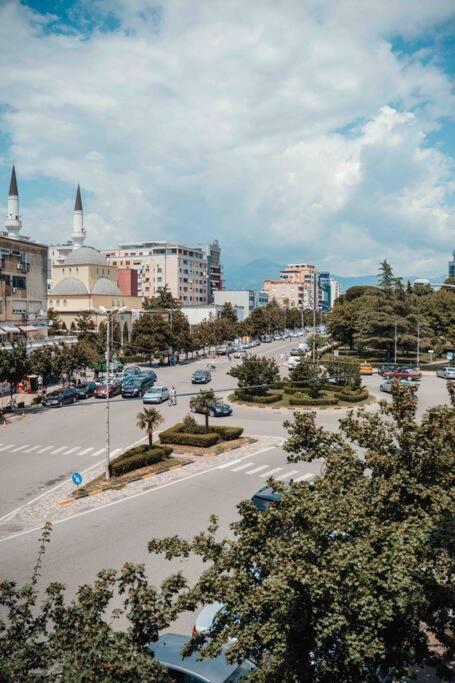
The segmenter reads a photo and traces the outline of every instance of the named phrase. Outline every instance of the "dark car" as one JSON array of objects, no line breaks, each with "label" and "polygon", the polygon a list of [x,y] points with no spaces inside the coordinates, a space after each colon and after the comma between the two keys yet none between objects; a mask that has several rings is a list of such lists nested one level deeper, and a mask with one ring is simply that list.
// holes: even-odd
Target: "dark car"
[{"label": "dark car", "polygon": [[386,378],[407,379],[417,381],[422,378],[422,373],[415,368],[407,366],[399,367],[391,371],[387,371],[382,374]]},{"label": "dark car", "polygon": [[144,378],[148,377],[152,379],[154,383],[157,379],[157,374],[152,370],[146,369],[148,370],[141,370],[141,372],[134,376],[137,377]]},{"label": "dark car", "polygon": [[81,385],[76,386],[76,390],[80,399],[86,399],[93,395],[98,385],[94,382],[90,381],[91,382],[86,382],[79,384]]},{"label": "dark car", "polygon": [[[215,417],[224,417],[232,415],[232,407],[229,405],[220,401],[210,404],[208,412],[210,416]],[[192,407],[191,410],[193,412],[202,412],[201,410],[196,408],[197,407]]]},{"label": "dark car", "polygon": [[281,494],[268,486],[264,486],[251,499],[253,503],[257,509],[263,511],[268,509],[271,504],[280,500]]},{"label": "dark car", "polygon": [[191,381],[192,381],[192,384],[205,384],[211,381],[211,373],[207,370],[198,370],[193,373]]},{"label": "dark car", "polygon": [[379,366],[377,371],[380,376],[384,376],[384,373],[389,372],[393,372],[395,368],[395,366],[396,365],[387,363],[380,366]]},{"label": "dark car", "polygon": [[[113,397],[120,394],[122,390],[122,385],[118,382],[114,382],[109,385],[109,398]],[[97,386],[94,393],[95,398],[107,398],[107,384],[103,384]]]},{"label": "dark car", "polygon": [[152,376],[140,377],[142,376],[138,376],[125,383],[122,383],[121,390],[122,397],[127,398],[138,397],[142,397],[149,388],[154,385],[154,380]]},{"label": "dark car", "polygon": [[198,651],[184,658],[181,653],[183,648],[191,639],[187,636],[169,633],[163,635],[155,642],[148,645],[147,647],[161,665],[167,668],[172,680],[183,683],[237,683],[246,679],[249,673],[256,668],[252,662],[245,660],[241,663],[229,663],[223,653],[214,658],[201,660]]},{"label": "dark car", "polygon": [[45,395],[42,399],[42,405],[47,406],[59,406],[77,402],[79,398],[77,390],[73,388],[63,388],[65,389],[55,390]]}]

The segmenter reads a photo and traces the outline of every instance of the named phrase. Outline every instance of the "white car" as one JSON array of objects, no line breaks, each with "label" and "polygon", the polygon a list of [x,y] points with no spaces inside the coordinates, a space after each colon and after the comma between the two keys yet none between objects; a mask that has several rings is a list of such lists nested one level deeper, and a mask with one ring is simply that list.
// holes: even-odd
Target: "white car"
[{"label": "white car", "polygon": [[455,367],[445,367],[447,368],[442,368],[438,370],[437,369],[436,376],[437,376],[447,380],[455,380]]},{"label": "white car", "polygon": [[153,386],[147,390],[143,397],[143,404],[158,404],[169,399],[170,393],[168,387],[164,386]]},{"label": "white car", "polygon": [[292,356],[288,359],[288,363],[287,364],[288,370],[293,370],[302,360],[302,356],[298,355],[300,356]]}]

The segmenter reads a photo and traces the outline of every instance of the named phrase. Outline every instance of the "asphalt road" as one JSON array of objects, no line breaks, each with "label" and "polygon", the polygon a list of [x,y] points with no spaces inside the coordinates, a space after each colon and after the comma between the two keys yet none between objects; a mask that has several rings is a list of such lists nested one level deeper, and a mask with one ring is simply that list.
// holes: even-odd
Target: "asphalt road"
[{"label": "asphalt road", "polygon": [[[52,580],[63,580],[72,592],[78,584],[93,581],[96,572],[105,567],[118,567],[126,560],[145,563],[154,583],[158,583],[175,569],[182,569],[191,581],[195,579],[202,568],[196,560],[169,563],[162,559],[147,555],[146,546],[151,537],[178,534],[188,537],[205,528],[212,512],[219,516],[222,535],[228,533],[229,524],[236,518],[236,504],[242,499],[251,497],[271,474],[282,479],[308,477],[319,470],[319,463],[288,464],[282,450],[276,447],[260,448],[257,453],[221,466],[213,458],[213,465],[205,471],[144,491],[139,495],[121,501],[105,503],[100,499],[99,507],[84,514],[75,514],[55,526],[45,558],[41,581],[43,586]],[[0,460],[2,469],[0,518],[6,516],[17,507],[65,481],[73,470],[85,471],[103,458],[105,403],[92,399],[75,405],[47,411],[5,427],[0,434]],[[30,577],[37,551],[38,530],[19,535],[12,534],[0,541],[0,578],[11,577],[21,582]],[[286,437],[282,424],[289,411],[235,406],[233,417],[217,422],[243,426],[247,435]],[[117,398],[111,402],[112,449],[123,448],[143,437],[135,425],[135,417],[142,405],[142,401]],[[175,385],[179,394],[195,391],[190,379],[194,369],[207,365],[205,360],[193,364],[158,370],[158,383]],[[419,413],[428,406],[448,401],[444,381],[432,376],[425,376],[419,389]],[[231,364],[225,359],[219,359],[211,385],[221,395],[236,383],[225,374]],[[174,423],[188,412],[188,397],[179,397],[177,408],[163,404],[160,409],[165,419],[164,427]],[[318,412],[318,423],[334,430],[344,411],[330,409]],[[292,341],[259,347],[261,353],[278,356],[296,343]],[[189,633],[194,619],[194,615],[182,615],[174,629]],[[375,376],[364,378],[371,393],[384,397],[378,390],[381,378]]]}]

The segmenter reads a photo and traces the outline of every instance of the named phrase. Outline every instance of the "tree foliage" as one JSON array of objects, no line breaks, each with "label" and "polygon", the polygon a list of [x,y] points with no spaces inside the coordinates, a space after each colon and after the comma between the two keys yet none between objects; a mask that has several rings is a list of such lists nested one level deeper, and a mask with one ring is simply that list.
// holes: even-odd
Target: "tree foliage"
[{"label": "tree foliage", "polygon": [[190,408],[194,409],[198,412],[204,414],[205,420],[205,431],[208,432],[209,430],[209,414],[210,406],[218,400],[213,389],[205,389],[207,390],[202,390],[197,394],[193,395],[190,400]]},{"label": "tree foliage", "polygon": [[146,432],[148,436],[149,446],[151,447],[153,443],[153,431],[159,424],[163,422],[163,418],[160,412],[156,408],[152,407],[153,408],[145,408],[137,414],[137,424],[138,428]]},{"label": "tree foliage", "polygon": [[237,378],[239,387],[245,392],[254,395],[265,395],[269,387],[280,380],[279,368],[274,358],[270,359],[253,355],[245,358],[241,364],[230,369],[227,374]]}]

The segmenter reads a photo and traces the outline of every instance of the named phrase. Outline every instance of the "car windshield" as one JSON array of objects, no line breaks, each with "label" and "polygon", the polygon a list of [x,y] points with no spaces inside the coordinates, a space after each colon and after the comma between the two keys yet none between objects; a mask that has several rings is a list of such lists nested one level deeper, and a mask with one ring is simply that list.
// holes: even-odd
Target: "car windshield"
[{"label": "car windshield", "polygon": [[154,387],[156,388],[152,388],[147,391],[147,394],[158,394],[162,393],[162,390],[164,390],[160,387]]},{"label": "car windshield", "polygon": [[129,382],[128,381],[128,386],[137,387],[141,385],[141,380],[135,379]]}]

